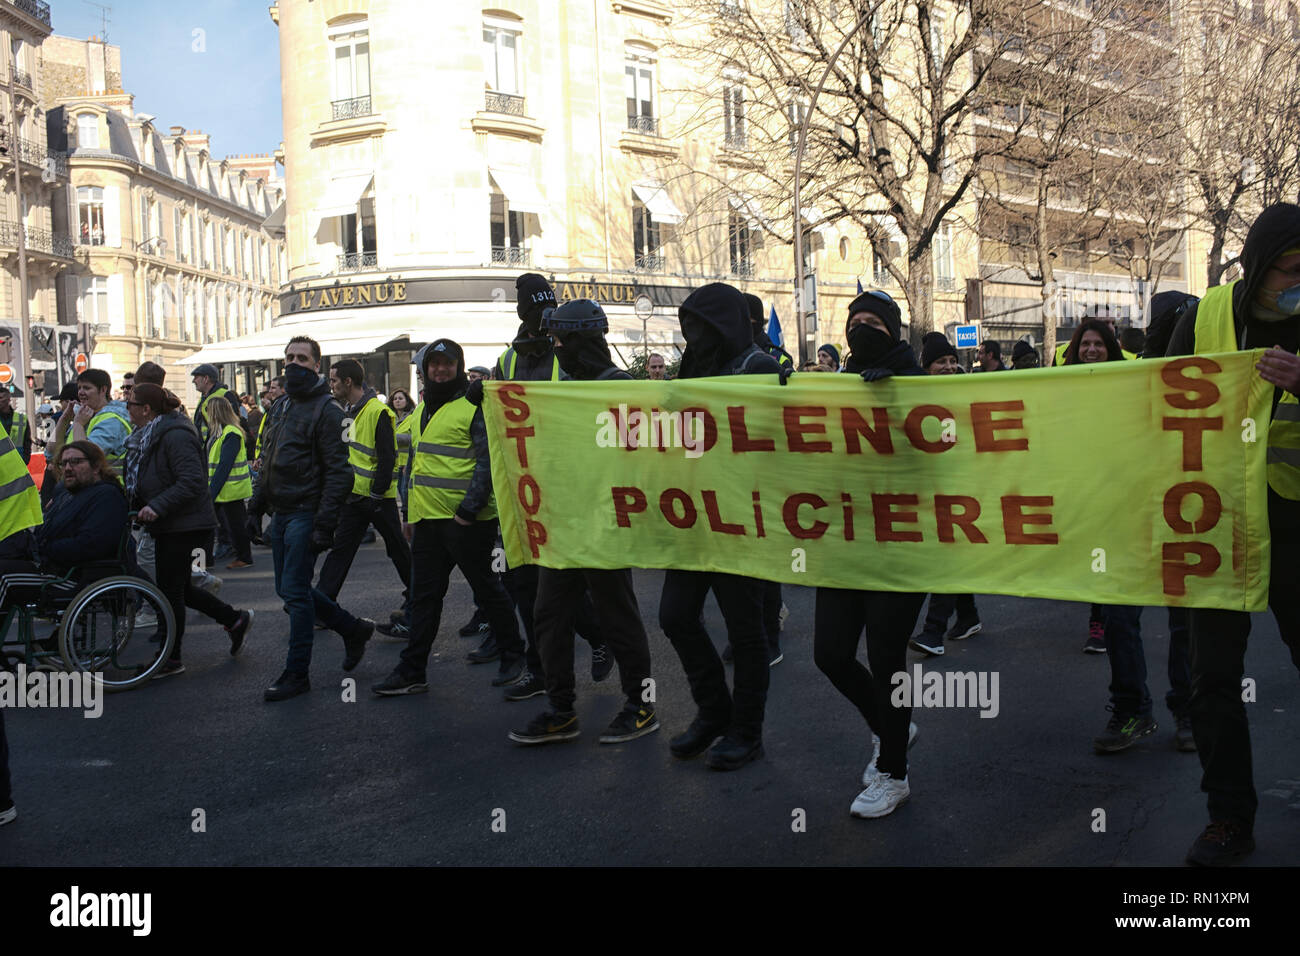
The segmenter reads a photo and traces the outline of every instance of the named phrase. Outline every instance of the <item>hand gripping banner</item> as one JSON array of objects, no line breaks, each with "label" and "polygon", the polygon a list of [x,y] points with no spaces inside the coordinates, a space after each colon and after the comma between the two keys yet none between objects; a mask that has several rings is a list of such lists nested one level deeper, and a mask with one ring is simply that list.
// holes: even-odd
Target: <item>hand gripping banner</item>
[{"label": "hand gripping banner", "polygon": [[783,387],[775,375],[660,382],[489,383],[485,400],[494,482],[508,562],[560,568],[672,568],[719,571],[796,584],[859,589],[998,594],[1103,603],[1264,610],[1268,591],[1269,533],[1266,497],[1266,449],[1272,390],[1254,371],[1259,351],[971,375],[896,377],[869,385],[850,374],[797,374]]}]

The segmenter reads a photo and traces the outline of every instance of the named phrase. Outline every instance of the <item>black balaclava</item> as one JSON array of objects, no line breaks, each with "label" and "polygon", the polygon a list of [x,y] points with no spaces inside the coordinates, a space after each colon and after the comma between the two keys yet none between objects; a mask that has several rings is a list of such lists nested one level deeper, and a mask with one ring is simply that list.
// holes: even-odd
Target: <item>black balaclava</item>
[{"label": "black balaclava", "polygon": [[[438,339],[431,343],[420,353],[420,372],[424,387],[424,400],[426,409],[430,410],[437,409],[463,392],[468,386],[463,350],[459,344],[449,339]],[[435,352],[443,352],[456,360],[456,376],[444,383],[436,383],[428,373],[428,357]]]},{"label": "black balaclava", "polygon": [[301,399],[307,397],[320,382],[321,378],[319,373],[308,367],[296,364],[286,364],[284,376],[285,380],[285,391],[292,398]]},{"label": "black balaclava", "polygon": [[712,376],[722,374],[724,366],[754,345],[748,305],[740,291],[724,283],[711,283],[692,292],[679,308],[679,323],[687,344],[682,356],[678,378],[683,379]]},{"label": "black balaclava", "polygon": [[517,312],[522,322],[533,336],[540,336],[540,325],[542,314],[546,309],[556,307],[556,299],[554,291],[549,283],[542,275],[535,273],[525,273],[516,279],[517,299]]},{"label": "black balaclava", "polygon": [[604,336],[600,331],[590,330],[559,333],[560,347],[554,351],[563,371],[575,380],[584,381],[592,380],[614,365]]},{"label": "black balaclava", "polygon": [[849,328],[846,321],[846,339],[850,354],[846,363],[853,370],[861,370],[878,367],[880,360],[899,343],[901,330],[901,312],[894,300],[885,293],[877,291],[867,291],[856,297],[848,308],[848,319],[861,312],[868,312],[880,318],[889,329],[888,333],[866,324],[859,324]]}]

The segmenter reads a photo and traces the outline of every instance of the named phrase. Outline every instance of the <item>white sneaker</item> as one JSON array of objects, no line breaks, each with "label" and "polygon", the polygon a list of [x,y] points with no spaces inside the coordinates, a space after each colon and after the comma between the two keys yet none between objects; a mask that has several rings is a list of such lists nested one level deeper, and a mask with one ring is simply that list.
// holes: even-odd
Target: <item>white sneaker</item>
[{"label": "white sneaker", "polygon": [[879,773],[872,782],[853,802],[850,815],[863,818],[878,818],[890,814],[910,797],[910,789],[907,778],[896,780],[887,773]]},{"label": "white sneaker", "polygon": [[[863,774],[862,781],[864,786],[869,786],[880,775],[876,767],[880,751],[880,742],[878,736],[872,735],[873,755]],[[918,728],[914,722],[909,722],[908,750],[912,747],[918,735]]]}]

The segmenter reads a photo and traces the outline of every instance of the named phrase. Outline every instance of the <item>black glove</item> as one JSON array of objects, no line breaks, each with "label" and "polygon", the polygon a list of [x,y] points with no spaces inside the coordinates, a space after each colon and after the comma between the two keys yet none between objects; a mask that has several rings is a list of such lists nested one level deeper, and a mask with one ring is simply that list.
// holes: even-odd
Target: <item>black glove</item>
[{"label": "black glove", "polygon": [[780,383],[783,386],[787,384],[794,371],[793,365],[781,365],[779,369]]},{"label": "black glove", "polygon": [[481,406],[484,395],[484,387],[482,378],[470,383],[465,394],[466,399],[472,404],[476,406]]},{"label": "black glove", "polygon": [[862,380],[869,383],[879,381],[887,378],[893,376],[893,370],[886,368],[875,368],[866,370],[861,373]]},{"label": "black glove", "polygon": [[310,546],[313,554],[317,554],[324,551],[330,550],[333,546],[333,533],[319,528],[313,530],[310,542]]}]

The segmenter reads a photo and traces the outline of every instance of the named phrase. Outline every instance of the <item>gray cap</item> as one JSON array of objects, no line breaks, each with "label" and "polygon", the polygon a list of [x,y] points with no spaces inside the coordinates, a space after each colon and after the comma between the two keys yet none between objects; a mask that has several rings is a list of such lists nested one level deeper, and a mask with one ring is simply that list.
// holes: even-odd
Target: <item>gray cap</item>
[{"label": "gray cap", "polygon": [[489,369],[483,366],[474,366],[469,369],[469,371],[475,372],[485,377],[490,377],[491,373]]},{"label": "gray cap", "polygon": [[204,375],[210,378],[215,382],[220,380],[220,374],[218,370],[214,365],[205,363],[195,368],[191,373],[192,376]]}]

